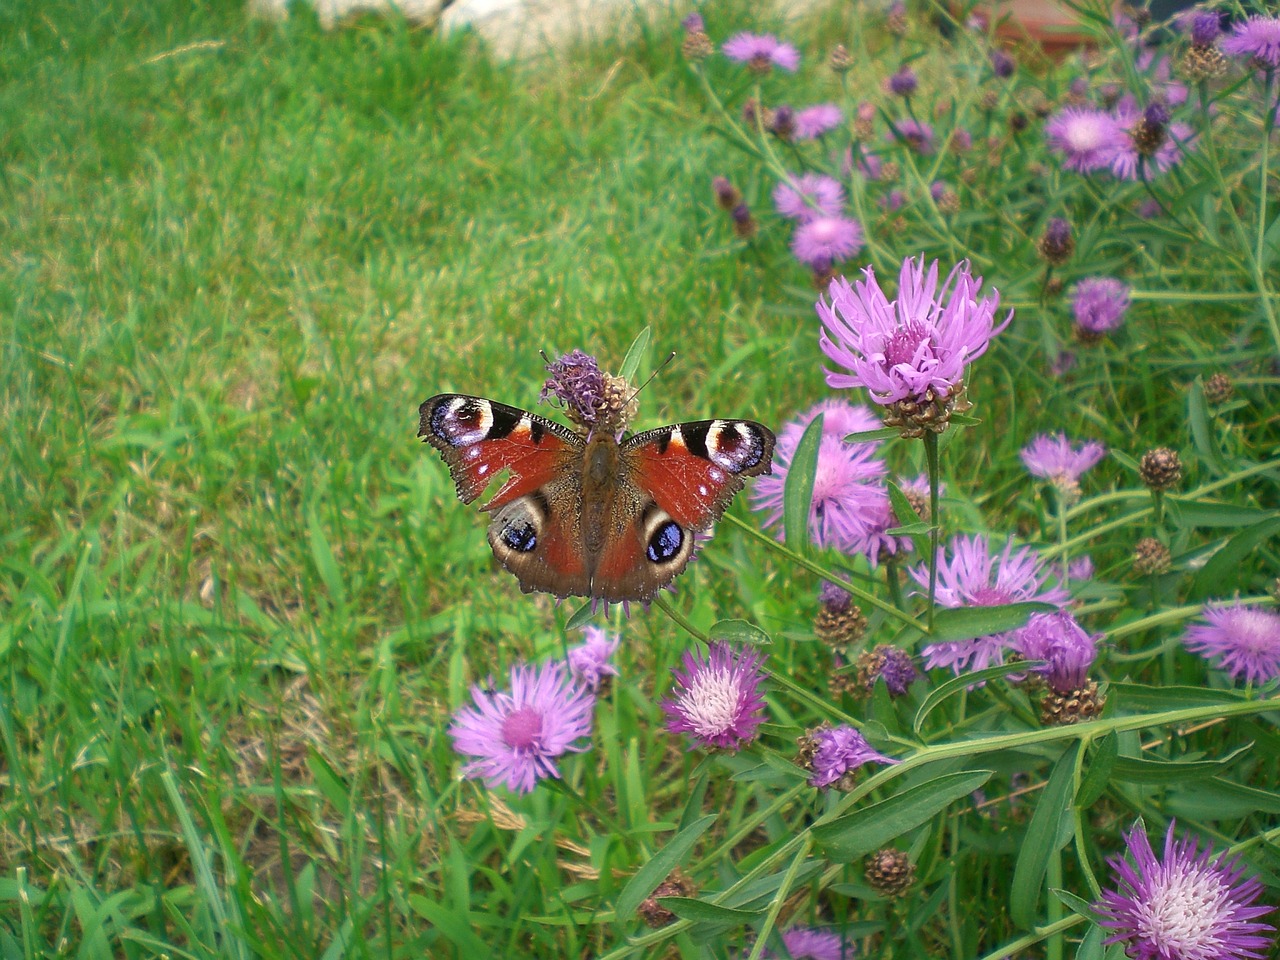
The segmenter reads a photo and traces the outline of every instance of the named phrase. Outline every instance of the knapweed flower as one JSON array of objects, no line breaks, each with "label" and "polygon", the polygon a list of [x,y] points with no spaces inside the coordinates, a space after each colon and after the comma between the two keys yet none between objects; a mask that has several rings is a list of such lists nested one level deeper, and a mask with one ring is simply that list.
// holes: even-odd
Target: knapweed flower
[{"label": "knapweed flower", "polygon": [[[845,941],[839,934],[832,931],[803,926],[793,926],[780,934],[788,955],[793,960],[852,960],[855,954],[855,946]],[[760,955],[768,960],[778,960],[778,955],[767,949]]]},{"label": "knapweed flower", "polygon": [[1250,684],[1261,684],[1280,676],[1280,615],[1256,606],[1244,605],[1238,601],[1233,605],[1206,606],[1201,615],[1207,623],[1190,626],[1183,639],[1188,649],[1207,658],[1214,658],[1217,666],[1236,680],[1242,677]]},{"label": "knapweed flower", "polygon": [[818,138],[835,129],[843,122],[843,114],[840,108],[833,103],[816,104],[800,110],[794,116],[794,137],[798,140],[809,140]]},{"label": "knapweed flower", "polygon": [[1030,475],[1047,480],[1055,487],[1066,501],[1073,502],[1079,498],[1079,480],[1082,475],[1098,463],[1105,455],[1106,447],[1097,441],[1088,441],[1076,446],[1062,433],[1052,435],[1040,435],[1020,451],[1020,456]]},{"label": "knapweed flower", "polygon": [[1115,108],[1115,120],[1123,135],[1115,140],[1107,165],[1116,179],[1137,180],[1141,174],[1148,176],[1165,172],[1180,160],[1184,151],[1190,147],[1194,133],[1188,125],[1178,122],[1170,123],[1167,107],[1157,101],[1140,111],[1132,98],[1124,98]]},{"label": "knapweed flower", "polygon": [[1070,581],[1084,582],[1093,579],[1095,572],[1095,565],[1091,555],[1083,555],[1071,561],[1068,565],[1067,576]]},{"label": "knapweed flower", "polygon": [[764,656],[755,648],[749,647],[736,651],[726,643],[715,642],[705,656],[686,651],[683,657],[683,667],[672,670],[676,682],[671,696],[660,704],[668,717],[667,730],[673,733],[688,733],[696,746],[737,750],[754,740],[759,726],[764,720],[764,701],[762,693]]},{"label": "knapweed flower", "polygon": [[848,725],[842,725],[830,728],[820,728],[811,733],[817,747],[812,760],[812,774],[808,781],[812,787],[824,788],[843,780],[847,785],[851,785],[852,776],[860,767],[869,762],[891,764],[899,762],[874,750],[858,730]]},{"label": "knapweed flower", "polygon": [[1199,46],[1208,46],[1213,44],[1221,37],[1222,15],[1215,11],[1192,11],[1188,21],[1191,44]]},{"label": "knapweed flower", "polygon": [[595,358],[576,349],[545,365],[549,375],[540,393],[540,400],[545,401],[552,395],[562,404],[568,417],[582,428],[620,434],[638,408],[633,389],[625,379],[601,371]]},{"label": "knapweed flower", "polygon": [[881,444],[877,442],[845,443],[844,436],[879,428],[880,423],[868,408],[839,401],[825,401],[785,426],[779,434],[775,451],[773,473],[759,478],[751,493],[752,507],[766,512],[765,525],[778,525],[778,537],[785,535],[781,523],[786,478],[805,428],[821,412],[824,417],[823,435],[820,441],[809,520],[810,537],[816,545],[854,553],[868,535],[870,517],[887,496],[881,481],[888,469],[876,456]]},{"label": "knapweed flower", "polygon": [[[865,279],[852,284],[840,277],[829,285],[830,305],[820,299],[815,306],[823,327],[819,343],[825,355],[849,373],[827,370],[827,383],[834,388],[865,387],[876,403],[891,407],[889,425],[899,426],[892,418],[904,419],[904,430],[944,430],[969,364],[985,352],[992,336],[1007,327],[1013,311],[997,326],[994,317],[1000,299],[997,293],[978,299],[982,278],[971,276],[967,261],[956,266],[939,288],[937,260],[925,268],[924,258],[903,261],[896,300],[887,300],[870,267],[864,269]],[[907,409],[907,405],[925,410],[921,413]]]},{"label": "knapweed flower", "polygon": [[501,784],[515,792],[530,793],[539,779],[560,776],[555,759],[567,752],[584,752],[590,745],[581,741],[590,736],[595,698],[590,689],[571,680],[563,663],[551,662],[541,666],[515,665],[510,672],[510,692],[492,691],[478,685],[472,687],[473,706],[465,706],[456,713],[448,731],[456,752],[471,759],[463,767],[464,776],[482,779],[491,788]]},{"label": "knapweed flower", "polygon": [[1069,259],[1074,251],[1075,245],[1069,221],[1063,218],[1056,217],[1050,219],[1037,245],[1037,251],[1046,262],[1053,266],[1061,265]]},{"label": "knapweed flower", "polygon": [[855,661],[855,677],[857,685],[869,695],[878,680],[883,679],[887,690],[892,698],[903,696],[919,675],[912,658],[906,651],[888,644],[879,644],[871,650],[861,653]]},{"label": "knapweed flower", "polygon": [[1086,173],[1109,166],[1116,151],[1126,138],[1125,132],[1112,115],[1102,110],[1084,107],[1069,106],[1053,116],[1046,122],[1045,133],[1049,148],[1061,154],[1064,169]]},{"label": "knapweed flower", "polygon": [[760,35],[744,32],[731,37],[722,47],[722,53],[731,60],[745,64],[755,73],[768,73],[773,66],[792,73],[798,69],[800,57],[796,48],[771,35]]},{"label": "knapweed flower", "polygon": [[910,117],[906,117],[893,121],[890,130],[886,135],[889,140],[903,143],[920,154],[925,155],[932,154],[934,149],[933,130],[931,126],[927,124]]},{"label": "knapweed flower", "polygon": [[584,630],[585,638],[584,642],[568,650],[567,661],[572,677],[596,692],[606,677],[618,675],[618,670],[610,661],[620,642],[617,636],[612,637],[602,628],[588,625]]},{"label": "knapweed flower", "polygon": [[[1038,553],[1029,547],[1015,548],[1011,539],[1000,554],[993,556],[987,538],[960,535],[938,553],[936,602],[943,607],[995,606],[1034,600],[1062,606],[1070,596],[1060,584],[1047,585],[1046,571]],[[949,666],[957,675],[970,670],[980,670],[1001,662],[1015,635],[1007,632],[961,641],[930,644],[921,649],[926,669]],[[929,580],[927,564],[908,571],[921,589],[916,593],[927,593]]]},{"label": "knapweed flower", "polygon": [[905,97],[911,96],[918,89],[918,79],[914,71],[910,67],[904,66],[890,76],[887,82],[888,89],[892,94]]},{"label": "knapweed flower", "polygon": [[843,177],[848,177],[855,171],[868,180],[877,180],[882,176],[883,162],[879,156],[870,152],[866,144],[859,145],[858,159],[855,164],[853,148],[846,149],[841,164],[841,172]]},{"label": "knapweed flower", "polygon": [[1064,694],[1079,690],[1087,683],[1089,670],[1097,656],[1097,640],[1085,631],[1069,612],[1059,611],[1054,613],[1038,613],[1032,615],[1025,626],[1015,633],[1011,646],[1025,660],[1045,661],[1044,665],[1033,669],[1056,691]]},{"label": "knapweed flower", "polygon": [[1010,54],[1000,49],[993,49],[989,54],[989,59],[995,76],[1002,79],[1012,76],[1016,68],[1016,62]]},{"label": "knapweed flower", "polygon": [[1093,277],[1084,279],[1077,284],[1073,301],[1073,311],[1078,331],[1084,339],[1096,339],[1121,326],[1129,304],[1129,287],[1118,279],[1109,277]]},{"label": "knapweed flower", "polygon": [[820,217],[838,217],[843,208],[845,198],[844,187],[832,177],[815,173],[807,173],[800,175],[791,175],[788,180],[777,183],[772,195],[775,208],[781,216],[804,222]]},{"label": "knapweed flower", "polygon": [[1228,54],[1249,57],[1254,63],[1273,70],[1280,66],[1280,17],[1255,15],[1233,26],[1232,33],[1221,41],[1221,49]]},{"label": "knapweed flower", "polygon": [[838,216],[818,216],[801,223],[794,232],[791,246],[792,252],[798,261],[810,267],[829,266],[833,263],[847,259],[862,249],[864,242],[862,227],[856,220]]},{"label": "knapweed flower", "polygon": [[1105,891],[1093,908],[1101,915],[1100,925],[1111,933],[1104,944],[1125,943],[1125,954],[1135,960],[1240,960],[1263,957],[1270,948],[1272,926],[1254,921],[1272,911],[1268,905],[1253,905],[1263,891],[1257,877],[1245,877],[1245,868],[1239,858],[1232,858],[1225,852],[1212,859],[1210,847],[1200,851],[1195,837],[1174,840],[1175,823],[1170,822],[1161,858],[1155,855],[1140,819],[1125,837],[1129,856],[1109,859],[1117,889]]}]

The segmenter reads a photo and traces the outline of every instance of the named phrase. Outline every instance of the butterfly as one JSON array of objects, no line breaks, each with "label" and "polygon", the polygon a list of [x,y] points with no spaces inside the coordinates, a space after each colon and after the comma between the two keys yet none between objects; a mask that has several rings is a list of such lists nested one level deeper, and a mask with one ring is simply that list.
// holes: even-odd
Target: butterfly
[{"label": "butterfly", "polygon": [[523,592],[543,591],[561,598],[580,596],[611,602],[648,601],[683,571],[692,557],[696,535],[718,520],[748,477],[770,472],[775,440],[772,431],[752,420],[705,420],[659,427],[620,440],[610,430],[595,430],[584,436],[555,421],[481,397],[443,393],[421,403],[418,436],[438,450],[450,470],[462,503],[474,502],[500,472],[510,471],[505,483],[481,509],[492,514],[487,537],[496,559],[517,577]]}]

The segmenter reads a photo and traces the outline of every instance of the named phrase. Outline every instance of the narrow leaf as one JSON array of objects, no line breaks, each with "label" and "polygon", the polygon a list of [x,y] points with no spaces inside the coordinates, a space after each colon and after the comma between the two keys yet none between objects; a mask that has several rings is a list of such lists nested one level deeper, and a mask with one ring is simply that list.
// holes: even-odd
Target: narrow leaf
[{"label": "narrow leaf", "polygon": [[1188,417],[1195,447],[1200,457],[1211,469],[1214,474],[1220,476],[1229,471],[1212,433],[1212,428],[1201,381],[1198,376],[1187,391]]},{"label": "narrow leaf", "polygon": [[651,337],[651,328],[647,326],[635,337],[624,358],[619,373],[621,377],[629,381],[633,380],[641,362],[648,350]]},{"label": "narrow leaf", "polygon": [[1273,516],[1244,530],[1229,540],[1205,565],[1196,576],[1189,592],[1189,599],[1193,601],[1229,594],[1239,586],[1242,563],[1257,546],[1280,533],[1280,517]]},{"label": "narrow leaf", "polygon": [[1235,690],[1180,686],[1157,687],[1123,682],[1111,682],[1107,690],[1110,709],[1117,714],[1130,714],[1153,713],[1180,709],[1234,703],[1244,698],[1243,693]]},{"label": "narrow leaf", "polygon": [[678,831],[666,845],[636,871],[619,895],[616,905],[616,914],[619,920],[631,919],[638,907],[676,867],[681,864],[691,849],[716,819],[716,815],[705,815]]},{"label": "narrow leaf", "polygon": [[1052,895],[1065,905],[1074,913],[1091,921],[1095,919],[1095,914],[1089,902],[1074,894],[1059,888],[1051,888]]},{"label": "narrow leaf", "polygon": [[464,956],[482,957],[490,954],[489,947],[472,932],[470,920],[440,903],[416,894],[410,894],[407,899],[409,907],[417,914],[427,920],[433,928],[455,945]]},{"label": "narrow leaf", "polygon": [[770,637],[764,630],[744,620],[738,619],[725,619],[717,622],[710,627],[707,635],[709,641],[718,641],[736,644],[769,645],[773,642]]},{"label": "narrow leaf", "polygon": [[1119,744],[1118,735],[1113,731],[1097,743],[1088,765],[1087,771],[1076,797],[1076,804],[1086,809],[1100,799],[1109,784],[1112,771],[1118,758]]},{"label": "narrow leaf", "polygon": [[785,480],[784,489],[784,528],[786,545],[794,550],[803,550],[809,543],[809,522],[814,481],[823,426],[824,415],[820,414],[807,427],[798,444]]},{"label": "narrow leaf", "polygon": [[1162,761],[1143,758],[1119,757],[1115,763],[1114,778],[1129,783],[1146,784],[1174,784],[1213,777],[1223,772],[1243,754],[1251,750],[1253,744],[1246,744],[1222,758],[1215,760],[1187,761]]},{"label": "narrow leaf", "polygon": [[1048,782],[1037,803],[1035,811],[1022,841],[1011,884],[1010,917],[1016,925],[1024,929],[1031,929],[1035,924],[1039,901],[1050,859],[1057,854],[1061,823],[1069,809],[1076,762],[1081,745],[1075,741],[1062,755],[1052,770]]},{"label": "narrow leaf", "polygon": [[741,925],[749,924],[762,916],[764,911],[756,910],[742,910],[718,905],[693,898],[679,897],[663,897],[658,899],[658,903],[680,918],[694,921],[713,922],[725,922]]},{"label": "narrow leaf", "polygon": [[886,440],[900,437],[900,428],[886,427],[866,431],[862,431],[846,435],[842,441],[846,443],[861,443]]},{"label": "narrow leaf", "polygon": [[921,704],[913,721],[913,729],[918,735],[930,713],[949,698],[977,684],[1016,673],[1024,673],[1031,667],[1037,665],[1041,661],[1022,661],[998,665],[981,670],[969,672],[949,680],[930,691]]},{"label": "narrow leaf", "polygon": [[310,510],[307,517],[309,546],[313,561],[332,602],[338,607],[344,607],[346,603],[346,593],[339,567],[331,547],[315,512]]},{"label": "narrow leaf", "polygon": [[1222,502],[1206,502],[1166,497],[1165,504],[1174,523],[1183,528],[1220,528],[1243,527],[1271,518],[1275,513],[1254,507]]},{"label": "narrow leaf", "polygon": [[929,637],[931,642],[954,642],[1014,630],[1024,626],[1031,615],[1038,612],[1054,612],[1058,607],[1037,600],[1006,605],[939,608],[935,614],[934,628]]},{"label": "narrow leaf", "polygon": [[579,629],[587,624],[592,618],[594,611],[594,605],[593,601],[588,600],[581,605],[573,614],[569,619],[565,626],[565,631],[568,632]]},{"label": "narrow leaf", "polygon": [[957,800],[966,797],[981,786],[993,775],[993,771],[979,770],[948,774],[909,788],[896,795],[825,824],[812,827],[813,834],[833,861],[847,863],[875,850],[932,818]]}]

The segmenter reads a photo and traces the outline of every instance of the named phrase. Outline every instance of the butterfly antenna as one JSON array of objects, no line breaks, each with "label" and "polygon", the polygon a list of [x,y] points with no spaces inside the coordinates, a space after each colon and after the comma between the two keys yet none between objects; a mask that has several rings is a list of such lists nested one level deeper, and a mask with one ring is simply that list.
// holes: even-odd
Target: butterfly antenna
[{"label": "butterfly antenna", "polygon": [[650,375],[628,398],[626,402],[629,403],[651,382],[655,379],[662,370],[674,359],[677,354],[673,350],[658,366]]}]

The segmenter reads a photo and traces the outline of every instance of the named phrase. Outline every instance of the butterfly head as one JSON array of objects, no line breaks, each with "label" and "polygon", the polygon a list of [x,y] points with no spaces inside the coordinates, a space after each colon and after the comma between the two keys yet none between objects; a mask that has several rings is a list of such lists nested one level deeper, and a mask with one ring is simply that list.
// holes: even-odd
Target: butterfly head
[{"label": "butterfly head", "polygon": [[544,384],[540,397],[544,401],[553,396],[561,403],[568,417],[584,432],[620,436],[638,409],[635,392],[625,378],[611,375],[601,370],[595,357],[576,349],[556,360],[548,362],[546,368],[550,375]]}]

